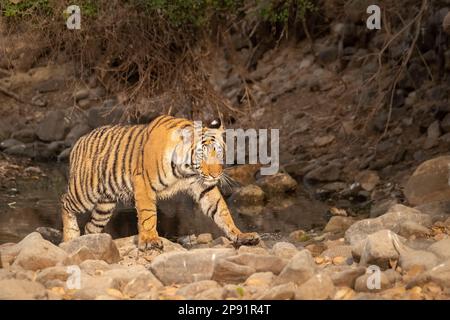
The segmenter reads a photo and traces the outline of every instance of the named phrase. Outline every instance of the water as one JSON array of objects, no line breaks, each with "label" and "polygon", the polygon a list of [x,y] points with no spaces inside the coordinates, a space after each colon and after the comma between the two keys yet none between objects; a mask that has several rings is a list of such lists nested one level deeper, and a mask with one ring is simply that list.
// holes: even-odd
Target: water
[{"label": "water", "polygon": [[[36,175],[35,177],[19,178],[0,189],[0,244],[8,242],[17,242],[38,227],[50,227],[58,229],[62,229],[59,200],[66,187],[66,166],[49,166],[42,167],[45,176]],[[326,213],[327,207],[321,203],[312,199],[305,193],[300,192],[294,197],[272,200],[264,207],[254,208],[237,208],[230,206],[236,224],[242,231],[251,232],[257,232],[268,238],[279,239],[285,237],[291,232],[298,229],[308,230],[315,227],[322,227],[326,222]],[[188,196],[180,195],[173,199],[163,201],[158,204],[158,231],[161,236],[174,240],[180,236],[210,232],[216,237],[223,234],[211,220],[200,212],[198,208]],[[105,229],[109,233],[115,238],[124,237],[137,234],[136,217],[136,211],[129,205],[121,205]],[[87,214],[80,216],[80,225],[86,222],[89,217]]]}]

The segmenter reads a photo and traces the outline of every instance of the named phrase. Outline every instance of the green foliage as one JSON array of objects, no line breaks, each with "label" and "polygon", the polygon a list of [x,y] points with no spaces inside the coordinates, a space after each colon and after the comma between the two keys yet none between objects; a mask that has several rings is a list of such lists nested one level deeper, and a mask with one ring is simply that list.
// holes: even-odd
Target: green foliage
[{"label": "green foliage", "polygon": [[313,0],[285,0],[281,1],[271,0],[258,0],[261,2],[260,7],[260,14],[263,20],[273,23],[277,23],[288,24],[290,16],[304,20],[307,14],[317,11],[317,8],[313,2]]},{"label": "green foliage", "polygon": [[34,14],[39,13],[49,14],[51,12],[51,8],[48,0],[26,0],[16,1],[4,0],[0,0],[1,15],[8,17],[21,17]]}]

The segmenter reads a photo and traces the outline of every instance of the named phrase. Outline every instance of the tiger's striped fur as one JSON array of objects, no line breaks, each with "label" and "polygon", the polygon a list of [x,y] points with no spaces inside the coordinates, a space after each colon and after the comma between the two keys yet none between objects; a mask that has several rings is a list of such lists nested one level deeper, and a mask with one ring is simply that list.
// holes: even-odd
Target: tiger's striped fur
[{"label": "tiger's striped fur", "polygon": [[[162,247],[156,228],[156,204],[158,199],[169,198],[176,193],[182,191],[189,193],[199,204],[204,214],[212,218],[230,240],[240,244],[256,244],[259,240],[257,233],[243,233],[235,226],[228,208],[217,186],[223,173],[222,161],[224,144],[222,137],[223,129],[219,121],[219,127],[209,128],[202,128],[202,132],[209,132],[197,143],[191,139],[194,134],[194,123],[188,120],[161,115],[148,125],[120,125],[100,127],[79,139],[74,146],[70,156],[70,173],[67,193],[62,198],[62,211],[64,242],[81,235],[75,215],[85,212],[91,212],[91,220],[85,225],[85,233],[100,233],[108,222],[119,200],[134,199],[138,217],[139,246],[142,250]],[[188,133],[188,138],[184,135],[180,134],[180,129]]]}]

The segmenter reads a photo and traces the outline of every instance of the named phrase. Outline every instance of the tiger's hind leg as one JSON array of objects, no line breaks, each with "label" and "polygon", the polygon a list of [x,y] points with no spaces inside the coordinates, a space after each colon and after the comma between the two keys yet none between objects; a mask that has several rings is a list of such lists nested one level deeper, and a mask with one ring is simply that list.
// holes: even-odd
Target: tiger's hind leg
[{"label": "tiger's hind leg", "polygon": [[106,225],[109,221],[111,217],[116,206],[116,202],[98,202],[93,210],[91,215],[91,219],[85,226],[85,234],[92,234],[101,233]]}]

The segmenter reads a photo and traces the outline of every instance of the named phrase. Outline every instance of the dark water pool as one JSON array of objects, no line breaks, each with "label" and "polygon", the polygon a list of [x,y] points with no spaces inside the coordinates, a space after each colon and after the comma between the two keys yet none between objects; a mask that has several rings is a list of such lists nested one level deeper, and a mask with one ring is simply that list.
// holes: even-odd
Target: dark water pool
[{"label": "dark water pool", "polygon": [[[66,187],[66,168],[62,166],[40,166],[46,175],[26,178],[18,178],[12,185],[0,190],[0,243],[16,242],[38,227],[50,227],[61,229],[61,222],[59,212],[60,208],[59,199]],[[279,239],[284,237],[294,230],[303,229],[307,230],[324,225],[327,207],[320,202],[310,199],[307,194],[299,194],[294,197],[272,200],[265,207],[257,208],[231,208],[236,225],[243,231],[255,231],[265,236]],[[170,239],[175,239],[180,236],[209,232],[216,236],[223,235],[209,218],[204,217],[188,196],[179,195],[175,198],[161,202],[158,206],[158,230],[159,234]],[[122,205],[115,214],[105,230],[115,238],[129,236],[137,233],[136,220],[136,213],[131,206]],[[89,218],[85,215],[79,219],[81,224]]]}]

